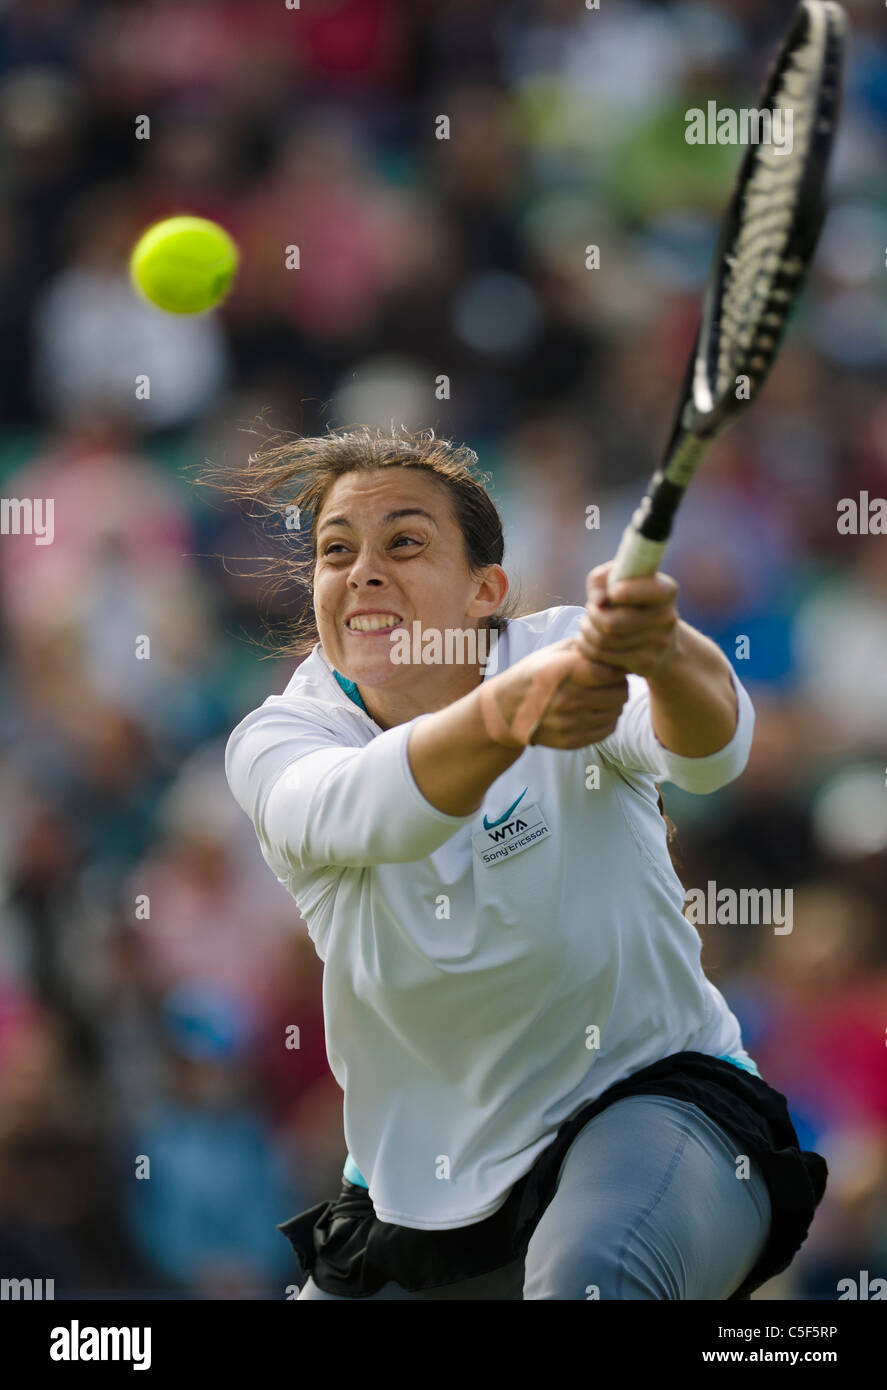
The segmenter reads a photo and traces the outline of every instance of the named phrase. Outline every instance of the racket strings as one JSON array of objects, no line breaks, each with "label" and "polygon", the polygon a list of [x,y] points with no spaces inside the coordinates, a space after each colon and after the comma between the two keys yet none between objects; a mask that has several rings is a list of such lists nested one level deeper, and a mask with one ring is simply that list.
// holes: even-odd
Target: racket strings
[{"label": "racket strings", "polygon": [[820,123],[824,38],[822,29],[812,25],[805,40],[788,57],[770,105],[772,128],[780,111],[783,132],[788,131],[787,119],[791,120],[791,150],[780,153],[775,145],[762,145],[757,152],[743,193],[739,231],[725,260],[714,386],[717,399],[734,390],[738,374],[749,375],[752,391],[759,384],[777,349],[789,308],[805,268],[804,259],[786,254],[797,213],[800,184],[804,177],[811,140]]}]

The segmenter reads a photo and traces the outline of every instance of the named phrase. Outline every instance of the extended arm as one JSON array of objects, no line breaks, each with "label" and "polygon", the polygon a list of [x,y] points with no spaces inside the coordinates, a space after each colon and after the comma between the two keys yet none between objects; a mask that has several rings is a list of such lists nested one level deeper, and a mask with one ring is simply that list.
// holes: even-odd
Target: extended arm
[{"label": "extended arm", "polygon": [[719,751],[729,743],[736,730],[738,718],[738,701],[728,661],[714,642],[684,622],[678,621],[674,653],[648,680],[652,724],[657,737],[665,748],[682,756],[703,757]]},{"label": "extended arm", "polygon": [[[245,718],[232,733],[226,749],[226,771],[233,794],[253,822],[266,859],[276,866],[301,869],[418,861],[437,849],[480,808],[487,788],[523,753],[523,747],[506,747],[490,736],[479,686],[453,704],[382,732],[363,747],[344,746],[329,724],[329,714],[318,701],[272,697]],[[589,689],[594,669],[570,638],[537,651],[485,682],[487,699],[494,693],[503,726],[521,728],[521,712],[549,667],[562,688],[547,703],[547,715],[534,740],[552,747],[578,748],[612,734],[629,691],[625,678]],[[569,673],[586,684],[573,686],[566,679]]]},{"label": "extended arm", "polygon": [[678,617],[675,605],[677,584],[664,574],[621,581],[607,602],[606,582],[609,565],[602,565],[589,575],[587,611],[579,623],[579,640],[587,654],[596,661],[645,678],[649,688],[651,721],[656,736],[665,749],[685,757],[707,757],[726,747],[737,730],[738,703],[730,664],[715,643]]}]

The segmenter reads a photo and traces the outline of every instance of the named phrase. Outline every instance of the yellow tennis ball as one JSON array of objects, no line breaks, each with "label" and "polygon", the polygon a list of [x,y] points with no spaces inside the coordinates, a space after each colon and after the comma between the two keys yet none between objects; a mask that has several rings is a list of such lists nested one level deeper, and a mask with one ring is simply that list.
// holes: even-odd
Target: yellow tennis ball
[{"label": "yellow tennis ball", "polygon": [[193,216],[178,216],[160,222],[147,229],[137,242],[131,254],[130,271],[133,283],[139,292],[156,306],[170,313],[193,314],[204,312],[219,303],[230,289],[239,261],[239,253],[235,242],[221,226],[209,220]]}]

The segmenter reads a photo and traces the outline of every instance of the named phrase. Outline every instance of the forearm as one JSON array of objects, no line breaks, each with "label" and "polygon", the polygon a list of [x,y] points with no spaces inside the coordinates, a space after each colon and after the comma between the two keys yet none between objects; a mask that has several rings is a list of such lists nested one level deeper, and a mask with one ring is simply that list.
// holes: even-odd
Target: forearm
[{"label": "forearm", "polygon": [[411,769],[419,789],[430,803],[440,811],[454,816],[467,815],[478,809],[489,786],[517,760],[523,750],[505,747],[492,741],[486,729],[481,712],[479,687],[450,705],[418,721],[410,734],[407,750]]},{"label": "forearm", "polygon": [[654,731],[659,742],[672,752],[689,757],[704,757],[723,749],[732,739],[737,727],[738,709],[730,664],[715,643],[681,620],[678,625],[676,648],[668,663],[647,678],[650,692],[650,711]]}]

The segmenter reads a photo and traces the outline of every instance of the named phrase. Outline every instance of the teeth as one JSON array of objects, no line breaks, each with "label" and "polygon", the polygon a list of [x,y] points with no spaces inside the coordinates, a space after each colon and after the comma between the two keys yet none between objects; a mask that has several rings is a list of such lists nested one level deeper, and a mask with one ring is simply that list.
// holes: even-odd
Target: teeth
[{"label": "teeth", "polygon": [[348,625],[352,630],[370,631],[392,626],[399,621],[397,615],[391,614],[377,614],[373,615],[361,615],[351,619]]}]

